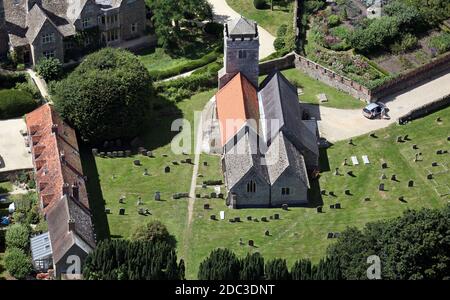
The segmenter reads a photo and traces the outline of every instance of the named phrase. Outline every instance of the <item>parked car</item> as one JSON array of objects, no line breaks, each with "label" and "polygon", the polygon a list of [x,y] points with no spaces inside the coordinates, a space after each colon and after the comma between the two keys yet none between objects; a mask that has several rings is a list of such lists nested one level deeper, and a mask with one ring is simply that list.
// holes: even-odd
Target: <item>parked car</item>
[{"label": "parked car", "polygon": [[363,114],[366,118],[371,119],[378,118],[376,117],[381,116],[385,113],[386,107],[383,103],[378,102],[376,103],[371,103],[366,106],[363,110]]}]

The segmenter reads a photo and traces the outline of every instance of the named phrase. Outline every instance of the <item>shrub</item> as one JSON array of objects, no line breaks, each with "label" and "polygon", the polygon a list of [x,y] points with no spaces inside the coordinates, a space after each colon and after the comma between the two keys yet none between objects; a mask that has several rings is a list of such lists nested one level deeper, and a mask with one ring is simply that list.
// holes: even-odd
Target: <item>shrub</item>
[{"label": "shrub", "polygon": [[277,30],[277,37],[282,37],[286,35],[287,29],[288,26],[286,24],[282,24],[284,25],[279,26]]},{"label": "shrub", "polygon": [[28,226],[19,224],[14,224],[7,230],[5,238],[7,247],[10,248],[17,248],[21,249],[25,251],[28,251],[29,245],[29,234],[30,232]]},{"label": "shrub", "polygon": [[221,185],[223,184],[222,180],[207,180],[202,182],[204,183],[202,184],[209,185]]},{"label": "shrub", "polygon": [[5,266],[8,271],[11,275],[17,279],[22,279],[26,278],[26,276],[30,274],[32,270],[32,265],[30,257],[27,256],[23,250],[16,248],[9,248],[6,253],[4,258]]},{"label": "shrub", "polygon": [[450,50],[450,33],[443,33],[441,34],[431,38],[430,40],[429,45],[431,48],[435,48],[438,52],[440,54],[445,53],[446,51]]},{"label": "shrub", "polygon": [[204,27],[204,29],[205,33],[210,34],[215,36],[220,37],[223,33],[224,26],[222,24],[215,22],[208,22]]},{"label": "shrub", "polygon": [[58,113],[76,129],[83,139],[94,143],[106,140],[127,137],[135,137],[142,129],[142,125],[152,108],[152,104],[155,98],[151,78],[147,70],[137,57],[126,50],[106,48],[86,57],[84,61],[65,79],[55,84],[52,88],[52,98]]},{"label": "shrub", "polygon": [[287,267],[286,260],[282,259],[276,259],[269,261],[266,265],[265,269],[266,279],[269,280],[288,280],[290,279],[290,275]]},{"label": "shrub", "polygon": [[340,17],[337,15],[332,14],[332,15],[329,16],[327,21],[328,21],[329,28],[330,27],[335,27],[339,25],[340,25],[341,21]]},{"label": "shrub", "polygon": [[277,37],[274,41],[274,47],[276,51],[279,51],[286,47],[285,42],[285,37]]},{"label": "shrub", "polygon": [[12,89],[7,90],[0,90],[0,119],[6,119],[20,117],[36,108],[37,104],[33,99],[32,95],[24,91],[20,90]]},{"label": "shrub", "polygon": [[0,72],[0,89],[9,89],[14,88],[17,83],[22,83],[27,81],[26,73],[20,73],[16,72],[12,73],[4,73]]},{"label": "shrub", "polygon": [[305,1],[304,4],[304,9],[307,15],[308,14],[312,14],[324,8],[325,6],[325,1],[317,0],[313,0],[311,1]]},{"label": "shrub", "polygon": [[36,66],[36,70],[38,74],[39,75],[46,81],[51,81],[59,79],[61,77],[63,69],[62,64],[58,59],[54,58],[44,58],[40,60]]},{"label": "shrub", "polygon": [[394,53],[397,54],[404,53],[408,51],[412,50],[417,47],[418,39],[414,35],[410,34],[406,34],[402,39],[400,42],[396,42],[390,46],[390,50]]},{"label": "shrub", "polygon": [[136,228],[131,237],[132,240],[137,241],[147,241],[155,243],[158,242],[165,242],[174,247],[175,249],[177,241],[174,236],[169,233],[166,226],[159,221],[153,221],[146,224],[142,225]]},{"label": "shrub", "polygon": [[254,7],[257,9],[265,9],[267,6],[266,0],[253,0]]},{"label": "shrub", "polygon": [[228,249],[216,249],[211,252],[209,256],[200,264],[198,274],[198,280],[239,280],[240,265],[240,261],[234,253]]}]

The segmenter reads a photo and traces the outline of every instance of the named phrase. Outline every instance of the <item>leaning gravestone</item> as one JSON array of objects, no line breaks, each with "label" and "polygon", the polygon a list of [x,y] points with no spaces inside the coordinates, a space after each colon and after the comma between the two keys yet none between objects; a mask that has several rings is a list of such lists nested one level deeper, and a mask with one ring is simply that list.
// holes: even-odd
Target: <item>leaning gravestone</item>
[{"label": "leaning gravestone", "polygon": [[399,143],[403,142],[403,140],[401,136],[398,136],[397,139],[398,144]]},{"label": "leaning gravestone", "polygon": [[125,208],[120,208],[119,211],[119,215],[125,215]]},{"label": "leaning gravestone", "polygon": [[176,161],[172,161],[173,166],[174,165],[178,165],[179,163]]}]

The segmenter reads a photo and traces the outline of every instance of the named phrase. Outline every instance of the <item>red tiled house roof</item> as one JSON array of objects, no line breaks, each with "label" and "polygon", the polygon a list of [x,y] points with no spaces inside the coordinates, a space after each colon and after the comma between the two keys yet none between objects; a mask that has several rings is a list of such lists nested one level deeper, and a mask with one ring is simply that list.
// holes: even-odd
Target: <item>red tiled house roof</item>
[{"label": "red tiled house roof", "polygon": [[47,104],[26,115],[26,122],[29,136],[30,136],[33,161],[35,170],[36,187],[39,193],[41,201],[41,206],[45,214],[65,195],[69,195],[86,207],[89,208],[87,193],[80,160],[77,140],[75,131],[62,120],[54,110],[51,105]]},{"label": "red tiled house roof", "polygon": [[259,111],[257,89],[242,73],[238,73],[223,87],[216,94],[217,117],[219,121],[221,136],[222,147],[232,138],[236,135],[239,130],[250,120],[256,124],[256,127],[260,116]]}]

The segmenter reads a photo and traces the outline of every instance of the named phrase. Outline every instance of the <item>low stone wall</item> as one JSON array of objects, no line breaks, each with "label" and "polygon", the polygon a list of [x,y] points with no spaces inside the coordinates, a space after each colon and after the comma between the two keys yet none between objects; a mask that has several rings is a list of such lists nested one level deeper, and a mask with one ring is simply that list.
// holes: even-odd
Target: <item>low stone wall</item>
[{"label": "low stone wall", "polygon": [[2,172],[0,172],[0,182],[7,181],[11,181],[12,179],[16,179],[19,174],[23,172],[29,172],[34,170],[32,169],[22,169],[18,170],[14,170]]},{"label": "low stone wall", "polygon": [[439,74],[447,70],[450,70],[450,53],[449,53],[437,58],[431,62],[415,69],[389,81],[379,87],[372,90],[370,95],[373,102],[374,101],[386,97],[401,91],[426,80],[430,79]]},{"label": "low stone wall", "polygon": [[333,71],[302,56],[295,54],[295,62],[294,60],[295,67],[305,73],[311,77],[316,79],[328,85],[337,89],[348,93],[354,97],[358,99],[362,99],[366,101],[370,101],[371,99],[370,90],[358,83]]},{"label": "low stone wall", "polygon": [[295,59],[295,54],[293,53],[289,53],[283,57],[263,62],[259,64],[259,74],[262,75],[266,75],[276,70],[282,70],[289,69],[295,67],[294,61]]},{"label": "low stone wall", "polygon": [[444,108],[448,106],[450,106],[450,95],[447,95],[447,96],[422,106],[411,111],[407,114],[399,118],[398,121],[399,124],[404,124],[409,121],[423,117]]}]

